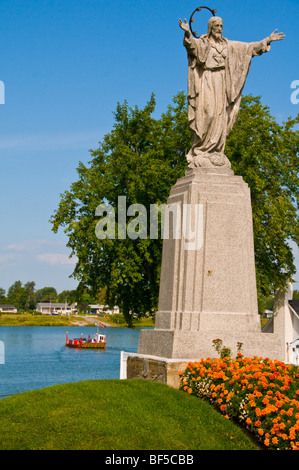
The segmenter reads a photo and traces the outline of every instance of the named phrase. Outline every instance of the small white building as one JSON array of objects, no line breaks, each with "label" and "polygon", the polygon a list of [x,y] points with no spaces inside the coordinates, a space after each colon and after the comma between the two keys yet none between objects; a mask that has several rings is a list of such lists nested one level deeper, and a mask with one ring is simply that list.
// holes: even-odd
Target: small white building
[{"label": "small white building", "polygon": [[77,313],[77,309],[76,304],[61,303],[47,302],[39,302],[36,307],[36,311],[43,313],[41,314],[54,315],[67,315],[75,313]]},{"label": "small white building", "polygon": [[0,313],[17,313],[17,309],[14,305],[10,305],[4,304],[2,305],[0,305]]},{"label": "small white building", "polygon": [[105,306],[101,305],[95,304],[93,305],[89,305],[90,314],[95,314],[93,315],[100,314],[103,312],[103,307]]},{"label": "small white building", "polygon": [[273,318],[273,332],[278,335],[282,343],[284,362],[299,365],[299,300],[293,300],[293,293],[292,284],[290,283],[286,291],[278,290],[275,296]]},{"label": "small white building", "polygon": [[104,314],[108,315],[117,314],[119,313],[119,308],[118,306],[114,306],[112,309],[108,307],[110,306],[104,305],[100,305],[96,304],[98,305],[89,305],[90,313],[93,314]]},{"label": "small white building", "polygon": [[273,314],[273,311],[271,310],[266,309],[263,316],[266,318],[272,318]]},{"label": "small white building", "polygon": [[290,344],[290,348],[292,352],[292,363],[298,366],[299,366],[299,338],[291,343]]}]

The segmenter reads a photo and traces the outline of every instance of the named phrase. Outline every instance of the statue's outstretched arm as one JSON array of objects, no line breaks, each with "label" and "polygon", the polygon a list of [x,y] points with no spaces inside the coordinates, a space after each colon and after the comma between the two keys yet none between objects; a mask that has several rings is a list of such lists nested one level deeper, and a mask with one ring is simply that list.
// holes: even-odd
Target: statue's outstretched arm
[{"label": "statue's outstretched arm", "polygon": [[270,44],[271,42],[280,40],[284,39],[285,35],[284,33],[277,33],[277,28],[276,30],[271,33],[271,34],[267,39],[267,43]]},{"label": "statue's outstretched arm", "polygon": [[184,30],[187,35],[191,34],[191,33],[190,29],[189,24],[185,18],[183,22],[180,18],[179,20],[179,26]]},{"label": "statue's outstretched arm", "polygon": [[270,50],[270,46],[271,42],[276,41],[278,41],[284,39],[285,35],[284,33],[277,33],[277,28],[270,36],[265,38],[264,40],[253,43],[251,43],[253,46],[253,51],[252,56],[260,55]]}]

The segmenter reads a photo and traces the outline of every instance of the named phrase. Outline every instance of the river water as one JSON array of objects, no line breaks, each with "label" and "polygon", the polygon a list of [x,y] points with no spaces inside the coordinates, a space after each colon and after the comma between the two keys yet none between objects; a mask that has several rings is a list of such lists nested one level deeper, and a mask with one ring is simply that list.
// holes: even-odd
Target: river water
[{"label": "river water", "polygon": [[68,330],[69,338],[80,337],[82,332],[86,339],[88,334],[93,335],[96,331],[96,327],[46,327],[2,326],[0,330],[0,343],[2,347],[2,359],[0,363],[0,398],[29,390],[38,389],[61,383],[77,382],[85,380],[112,379],[119,379],[120,367],[120,352],[123,350],[127,352],[137,352],[140,333],[140,328],[133,329],[110,327],[105,328],[107,345],[105,350],[72,349],[65,346],[66,333]]}]

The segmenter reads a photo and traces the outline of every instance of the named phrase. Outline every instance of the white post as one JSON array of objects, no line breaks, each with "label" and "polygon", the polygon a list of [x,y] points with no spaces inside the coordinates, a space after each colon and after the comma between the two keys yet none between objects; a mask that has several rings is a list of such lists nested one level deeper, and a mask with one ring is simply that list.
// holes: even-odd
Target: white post
[{"label": "white post", "polygon": [[0,104],[5,104],[5,86],[3,81],[0,81]]},{"label": "white post", "polygon": [[120,380],[124,380],[127,379],[127,358],[129,354],[124,351],[121,351],[120,360]]},{"label": "white post", "polygon": [[0,364],[5,364],[5,349],[4,342],[2,341],[0,341]]}]

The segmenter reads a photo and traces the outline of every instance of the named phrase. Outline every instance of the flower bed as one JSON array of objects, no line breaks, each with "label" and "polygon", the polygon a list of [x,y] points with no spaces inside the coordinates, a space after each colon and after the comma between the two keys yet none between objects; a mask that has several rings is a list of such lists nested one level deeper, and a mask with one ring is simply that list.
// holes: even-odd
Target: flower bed
[{"label": "flower bed", "polygon": [[203,359],[199,362],[189,363],[185,371],[180,373],[181,377],[181,389],[186,392],[208,400],[228,419],[237,420],[268,448],[284,450],[288,449],[299,450],[299,368],[282,362],[257,357],[249,358],[245,357],[239,352],[236,359],[232,359],[228,356],[214,359]]}]

